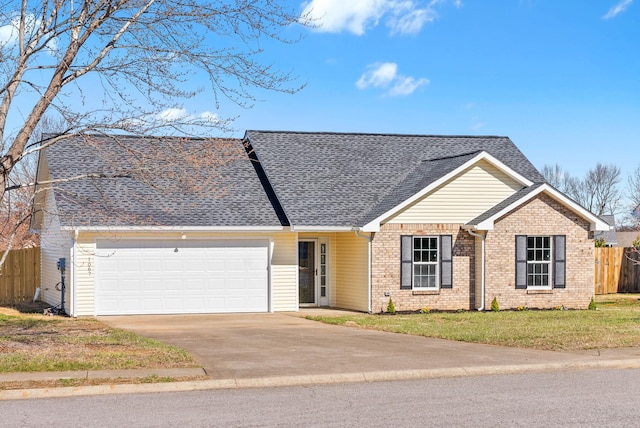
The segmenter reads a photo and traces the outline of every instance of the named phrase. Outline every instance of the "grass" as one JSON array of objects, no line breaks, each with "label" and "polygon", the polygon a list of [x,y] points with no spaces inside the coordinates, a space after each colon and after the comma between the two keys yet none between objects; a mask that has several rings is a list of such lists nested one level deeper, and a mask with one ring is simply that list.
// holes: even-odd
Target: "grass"
[{"label": "grass", "polygon": [[182,349],[126,331],[112,328],[94,319],[88,318],[77,318],[48,317],[34,314],[22,314],[14,310],[0,308],[0,372],[25,372],[124,369],[194,367],[198,366],[191,356]]},{"label": "grass", "polygon": [[481,312],[459,312],[455,313],[435,312],[426,314],[392,315],[355,315],[334,317],[322,316],[307,317],[325,323],[460,341],[526,348],[572,351],[581,350],[640,346],[640,295],[606,295],[596,298],[598,310],[593,311],[583,310],[548,310]]}]

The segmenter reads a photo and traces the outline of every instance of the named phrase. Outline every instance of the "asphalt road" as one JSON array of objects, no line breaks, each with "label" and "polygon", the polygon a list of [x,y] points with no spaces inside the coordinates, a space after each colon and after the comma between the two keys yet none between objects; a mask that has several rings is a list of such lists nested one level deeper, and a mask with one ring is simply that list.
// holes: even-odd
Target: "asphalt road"
[{"label": "asphalt road", "polygon": [[415,381],[344,384],[258,389],[222,390],[176,393],[96,396],[55,399],[18,400],[0,402],[0,426],[13,427],[204,427],[219,426],[232,427],[281,426],[291,427],[417,426],[446,427],[471,426],[476,427],[563,426],[634,427],[640,423],[640,369],[598,370],[439,379]]}]

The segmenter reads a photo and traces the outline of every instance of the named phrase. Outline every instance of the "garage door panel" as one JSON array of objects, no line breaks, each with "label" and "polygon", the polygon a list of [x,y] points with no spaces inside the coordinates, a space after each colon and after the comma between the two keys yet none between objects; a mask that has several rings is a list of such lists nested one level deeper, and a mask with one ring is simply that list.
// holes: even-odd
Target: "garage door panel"
[{"label": "garage door panel", "polygon": [[154,280],[145,280],[143,281],[142,290],[143,291],[149,294],[150,294],[154,292],[158,292],[158,293],[162,291],[162,281],[158,279]]},{"label": "garage door panel", "polygon": [[182,279],[174,278],[167,278],[164,282],[164,286],[163,291],[168,292],[180,292],[183,290],[184,284]]},{"label": "garage door panel", "polygon": [[181,259],[171,258],[173,257],[167,257],[163,262],[163,270],[166,272],[177,272],[182,273],[184,269],[183,262]]},{"label": "garage door panel", "polygon": [[194,273],[196,272],[201,273],[205,272],[204,271],[205,260],[201,259],[197,259],[193,258],[195,259],[190,259],[185,261],[184,264],[184,269],[186,272],[190,272]]},{"label": "garage door panel", "polygon": [[198,279],[189,279],[185,281],[185,286],[186,290],[200,291],[204,291],[205,289],[204,283],[204,279],[200,278]]},{"label": "garage door panel", "polygon": [[175,297],[168,296],[163,298],[163,312],[174,313],[187,312],[183,310],[183,306],[182,297],[174,296]]},{"label": "garage door panel", "polygon": [[97,241],[96,260],[96,313],[100,315],[117,314],[204,313],[227,312],[264,312],[268,310],[268,241],[222,240],[211,241],[157,240],[152,241],[128,240],[124,241]]},{"label": "garage door panel", "polygon": [[158,259],[154,259],[148,258],[150,259],[143,259],[142,265],[144,270],[147,271],[162,271],[162,261]]}]

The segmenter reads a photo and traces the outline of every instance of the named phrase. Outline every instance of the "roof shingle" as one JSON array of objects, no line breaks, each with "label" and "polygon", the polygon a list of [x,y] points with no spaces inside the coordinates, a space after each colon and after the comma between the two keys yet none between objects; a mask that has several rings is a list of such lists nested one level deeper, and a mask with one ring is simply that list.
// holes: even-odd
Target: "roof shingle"
[{"label": "roof shingle", "polygon": [[357,227],[396,206],[413,194],[457,167],[481,151],[485,151],[532,182],[544,182],[543,177],[513,143],[509,138],[490,136],[449,136],[299,132],[253,131],[249,130],[245,137],[255,151],[266,174],[292,225],[296,226]]},{"label": "roof shingle", "polygon": [[61,226],[164,226],[205,227],[282,226],[262,186],[250,159],[246,155],[241,140],[225,140],[165,137],[147,137],[91,135],[68,137],[44,149],[52,180],[64,180],[85,175],[91,176],[53,184]]}]

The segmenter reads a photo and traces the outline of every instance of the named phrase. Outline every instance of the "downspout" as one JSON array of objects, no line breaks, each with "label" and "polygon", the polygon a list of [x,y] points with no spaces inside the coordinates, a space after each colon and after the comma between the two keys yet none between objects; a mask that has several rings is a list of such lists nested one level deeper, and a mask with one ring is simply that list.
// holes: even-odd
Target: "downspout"
[{"label": "downspout", "polygon": [[467,232],[472,236],[481,238],[481,274],[480,272],[481,280],[481,306],[476,310],[480,311],[484,311],[485,307],[485,241],[486,235],[475,232],[467,228]]},{"label": "downspout", "polygon": [[79,233],[78,229],[74,230],[73,243],[71,249],[69,268],[70,272],[69,279],[70,277],[70,282],[69,286],[71,287],[70,300],[70,311],[73,318],[77,317],[76,304],[76,271],[75,267],[76,251],[76,247]]},{"label": "downspout", "polygon": [[372,289],[371,291],[372,281],[371,277],[372,273],[371,271],[372,265],[372,244],[373,234],[371,233],[368,235],[362,235],[360,231],[354,228],[355,235],[361,238],[368,240],[368,296],[368,314],[372,313],[372,306],[371,299]]}]

